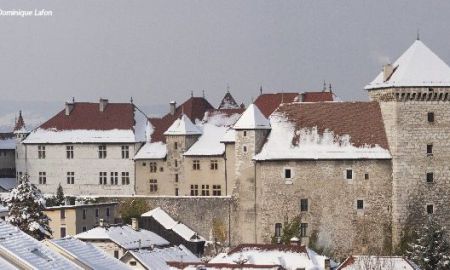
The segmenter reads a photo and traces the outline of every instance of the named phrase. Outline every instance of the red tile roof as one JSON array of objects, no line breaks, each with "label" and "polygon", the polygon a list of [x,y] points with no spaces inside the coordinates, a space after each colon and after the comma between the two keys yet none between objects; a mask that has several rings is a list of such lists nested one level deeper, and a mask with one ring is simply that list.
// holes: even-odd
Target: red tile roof
[{"label": "red tile roof", "polygon": [[296,253],[307,253],[307,251],[306,247],[302,245],[298,245],[274,244],[240,244],[234,248],[229,251],[228,254],[229,255],[236,253],[242,252],[246,250],[252,250],[271,251],[291,252]]},{"label": "red tile roof", "polygon": [[257,99],[253,102],[260,110],[264,115],[265,117],[269,117],[278,107],[281,103],[288,103],[296,101],[294,100],[300,95],[297,93],[271,93],[267,94],[263,94],[259,95]]},{"label": "red tile roof", "polygon": [[286,116],[290,121],[294,122],[299,129],[317,127],[320,134],[326,130],[333,131],[335,135],[350,135],[352,144],[356,146],[372,145],[376,144],[385,149],[389,149],[383,121],[380,108],[378,102],[332,102],[304,103],[298,102],[296,103],[284,104],[279,107],[277,112]]},{"label": "red tile roof", "polygon": [[40,128],[45,129],[68,130],[75,130],[79,129],[96,130],[128,129],[133,129],[134,123],[134,105],[130,103],[108,103],[103,112],[99,111],[99,103],[77,102],[73,104],[73,108],[69,115],[65,115],[65,108],[40,126]]},{"label": "red tile roof", "polygon": [[151,136],[151,142],[165,141],[164,133],[176,119],[180,117],[182,113],[183,113],[191,119],[194,123],[196,119],[202,120],[204,115],[206,111],[210,110],[214,110],[214,108],[205,98],[201,97],[192,97],[186,101],[182,104],[177,107],[173,115],[169,113],[161,118],[148,118],[153,127],[153,133]]},{"label": "red tile roof", "polygon": [[332,101],[334,100],[332,92],[325,92],[321,91],[323,92],[305,92],[301,94],[300,101],[305,102],[317,102]]}]

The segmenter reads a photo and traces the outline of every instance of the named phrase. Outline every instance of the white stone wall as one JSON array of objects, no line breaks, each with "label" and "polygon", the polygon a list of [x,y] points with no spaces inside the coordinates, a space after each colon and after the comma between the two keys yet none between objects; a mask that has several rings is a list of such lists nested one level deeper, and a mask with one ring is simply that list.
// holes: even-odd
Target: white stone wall
[{"label": "white stone wall", "polygon": [[[99,159],[98,154],[98,144],[69,144],[74,146],[74,159],[67,159],[66,154],[66,144],[45,144],[45,159],[38,159],[38,145],[18,145],[17,172],[27,173],[30,177],[30,181],[35,184],[45,193],[55,193],[59,183],[62,185],[65,194],[70,195],[130,195],[135,193],[134,188],[134,163],[132,159],[135,152],[135,144],[106,144],[107,148],[107,157],[104,159]],[[99,172],[107,172],[107,185],[99,185]],[[129,158],[122,159],[121,145],[129,145]],[[130,185],[122,185],[122,172],[129,172]],[[111,172],[118,172],[118,185],[111,185]],[[75,178],[74,184],[67,184],[67,172],[74,172]],[[46,185],[39,184],[39,172],[46,172]]]}]

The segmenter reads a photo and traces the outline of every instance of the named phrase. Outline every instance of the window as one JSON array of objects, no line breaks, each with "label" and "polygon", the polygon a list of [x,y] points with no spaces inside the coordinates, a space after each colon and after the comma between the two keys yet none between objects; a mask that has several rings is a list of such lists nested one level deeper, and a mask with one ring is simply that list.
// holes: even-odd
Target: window
[{"label": "window", "polygon": [[60,237],[62,238],[66,236],[66,228],[65,227],[61,227],[60,230]]},{"label": "window", "polygon": [[113,185],[118,185],[118,172],[110,172],[110,184]]},{"label": "window", "polygon": [[118,259],[119,257],[119,251],[118,250],[114,250],[114,257]]},{"label": "window", "polygon": [[99,216],[99,210],[97,207],[95,210],[95,217],[98,218]]},{"label": "window", "polygon": [[243,151],[244,153],[247,152],[247,146],[244,145],[243,147]]},{"label": "window", "polygon": [[280,223],[276,223],[275,226],[275,237],[281,237],[282,224]]},{"label": "window", "polygon": [[433,145],[431,144],[427,144],[427,152],[426,152],[428,156],[432,156],[433,154]]},{"label": "window", "polygon": [[428,172],[426,175],[426,179],[428,183],[432,183],[434,180],[434,174],[432,172]]},{"label": "window", "polygon": [[175,196],[179,196],[179,188],[175,188]]},{"label": "window", "polygon": [[162,167],[160,167],[160,172],[163,172],[164,170],[164,168]]},{"label": "window", "polygon": [[85,226],[82,227],[82,232],[86,232],[87,231],[87,227]]},{"label": "window", "polygon": [[212,188],[212,195],[215,196],[221,196],[221,185],[213,185]]},{"label": "window", "polygon": [[210,167],[211,170],[217,170],[218,168],[218,161],[216,160],[211,160]]},{"label": "window", "polygon": [[307,233],[308,223],[301,223],[300,226],[300,236],[302,237],[306,237],[307,235]]},{"label": "window", "polygon": [[109,217],[110,217],[110,210],[108,206],[106,209],[106,216]]},{"label": "window", "polygon": [[300,211],[303,212],[307,212],[308,210],[308,199],[301,199],[300,204]]},{"label": "window", "polygon": [[129,157],[129,146],[121,146],[121,149],[122,159],[128,159]]},{"label": "window", "polygon": [[151,174],[152,173],[153,173],[157,172],[157,163],[155,162],[150,162],[149,165]]},{"label": "window", "polygon": [[243,136],[246,137],[247,135],[247,131],[243,131]]},{"label": "window", "polygon": [[157,181],[157,179],[151,179],[149,180],[150,184],[150,192],[157,192],[158,188]]},{"label": "window", "polygon": [[130,183],[130,181],[129,172],[122,172],[121,175],[122,185],[129,185]]},{"label": "window", "polygon": [[99,172],[99,184],[102,185],[106,185],[107,183],[107,172]]},{"label": "window", "polygon": [[285,179],[291,179],[292,175],[291,173],[291,169],[284,169],[284,175]]},{"label": "window", "polygon": [[178,167],[178,160],[175,159],[174,162],[174,166],[177,167]]},{"label": "window", "polygon": [[74,172],[67,172],[67,184],[74,184]]},{"label": "window", "polygon": [[353,179],[353,171],[351,169],[347,169],[346,172],[346,179],[350,180]]},{"label": "window", "polygon": [[39,172],[39,184],[46,184],[46,172]]},{"label": "window", "polygon": [[146,166],[146,162],[142,162],[142,166]]},{"label": "window", "polygon": [[128,263],[132,266],[136,266],[137,262],[136,264],[136,261],[131,261]]},{"label": "window", "polygon": [[367,180],[369,179],[369,173],[365,173],[365,177],[364,175],[366,181]]},{"label": "window", "polygon": [[39,145],[38,148],[38,158],[41,159],[45,159],[46,155],[45,148],[45,146]]},{"label": "window", "polygon": [[204,196],[210,196],[209,185],[202,185],[201,195]]},{"label": "window", "polygon": [[98,148],[98,155],[99,159],[105,159],[107,155],[107,152],[106,145],[99,145]]},{"label": "window", "polygon": [[175,150],[178,149],[178,143],[176,142],[174,142],[174,148]]},{"label": "window", "polygon": [[200,161],[198,160],[193,160],[193,170],[200,170]]},{"label": "window", "polygon": [[83,209],[82,212],[82,218],[85,219],[86,219],[87,214],[87,210],[85,209]]},{"label": "window", "polygon": [[428,112],[427,117],[428,122],[433,123],[435,119],[435,117],[434,112]]},{"label": "window", "polygon": [[73,159],[74,157],[74,147],[72,146],[66,146],[66,158],[69,159]]},{"label": "window", "polygon": [[432,204],[428,204],[426,207],[427,211],[427,214],[433,214],[434,212],[434,206]]},{"label": "window", "polygon": [[60,213],[60,217],[61,219],[65,219],[65,209],[61,209]]},{"label": "window", "polygon": [[191,185],[191,196],[198,196],[198,185]]},{"label": "window", "polygon": [[357,209],[360,210],[364,209],[364,201],[362,200],[357,200]]},{"label": "window", "polygon": [[178,183],[179,179],[179,175],[177,174],[175,174],[175,182]]}]

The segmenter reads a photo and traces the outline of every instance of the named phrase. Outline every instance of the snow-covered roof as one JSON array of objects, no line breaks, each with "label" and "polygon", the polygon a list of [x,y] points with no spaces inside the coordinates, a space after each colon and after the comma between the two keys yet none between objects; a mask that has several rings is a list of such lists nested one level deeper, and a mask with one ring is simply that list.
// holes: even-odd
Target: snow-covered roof
[{"label": "snow-covered roof", "polygon": [[[221,253],[209,261],[209,263],[218,263],[237,264],[242,263],[242,266],[248,265],[279,265],[286,269],[300,269],[311,270],[324,269],[325,261],[327,257],[318,254],[312,250],[304,246],[280,245],[245,244],[238,246],[229,252],[227,253]],[[333,267],[337,265],[331,260],[331,266]]]},{"label": "snow-covered roof", "polygon": [[249,106],[241,116],[234,126],[234,129],[271,129],[269,120],[265,117],[257,106],[253,104],[250,104]]},{"label": "snow-covered roof", "polygon": [[344,261],[336,270],[347,270],[370,269],[389,270],[393,269],[406,270],[421,270],[417,265],[405,258],[397,256],[351,256]]},{"label": "snow-covered roof", "polygon": [[171,244],[166,240],[153,232],[143,229],[135,230],[129,225],[124,225],[122,226],[100,227],[94,228],[88,231],[75,235],[74,237],[81,240],[109,240],[115,243],[125,249],[136,249],[140,247],[164,246]]},{"label": "snow-covered roof", "polygon": [[1,188],[8,191],[16,187],[17,186],[17,182],[16,178],[0,178],[0,188]]},{"label": "snow-covered roof", "polygon": [[42,243],[33,238],[14,226],[0,220],[0,249],[13,258],[27,265],[31,268],[38,269],[62,269],[66,270],[75,269],[82,269],[77,266],[59,254],[53,251]]},{"label": "snow-covered roof", "polygon": [[201,130],[194,124],[192,122],[187,116],[183,114],[183,115],[172,124],[164,134],[165,135],[199,135],[201,134]]},{"label": "snow-covered roof", "polygon": [[50,143],[60,144],[58,143],[134,143],[136,139],[132,129],[126,130],[121,130],[117,129],[111,130],[68,130],[44,129],[38,128],[30,133],[27,138],[22,142],[25,144]]},{"label": "snow-covered roof", "polygon": [[109,255],[102,250],[89,243],[84,242],[79,240],[72,237],[69,237],[56,240],[52,240],[51,243],[55,245],[60,249],[69,254],[77,260],[88,266],[92,269],[101,270],[116,270],[129,269],[125,264]]},{"label": "snow-covered roof", "polygon": [[6,139],[0,139],[0,149],[3,150],[14,150],[16,147],[16,140],[13,138],[10,138]]},{"label": "snow-covered roof", "polygon": [[198,258],[184,246],[180,244],[180,246],[169,247],[160,249],[156,248],[152,250],[145,250],[143,249],[130,251],[123,256],[131,255],[148,269],[155,270],[167,270],[171,268],[167,264],[167,262],[200,262],[200,259]]},{"label": "snow-covered roof", "polygon": [[5,258],[0,257],[0,269],[5,270],[18,270],[20,269],[14,266],[4,259]]},{"label": "snow-covered roof", "polygon": [[450,67],[434,53],[420,40],[416,40],[393,64],[394,71],[386,81],[384,79],[384,73],[383,71],[370,83],[364,89],[371,89],[391,87],[412,87],[416,86],[421,87],[446,86],[450,86]]},{"label": "snow-covered roof", "polygon": [[151,210],[141,215],[141,217],[151,217],[161,224],[165,229],[174,231],[176,233],[184,239],[188,241],[204,241],[204,238],[200,236],[194,231],[182,223],[176,221],[162,209],[159,207]]},{"label": "snow-covered roof", "polygon": [[222,126],[218,126],[211,124],[207,123],[203,125],[203,130],[202,134],[198,140],[184,153],[184,156],[214,156],[223,155],[225,151],[225,144],[221,143],[221,139],[227,131],[227,127]]},{"label": "snow-covered roof", "polygon": [[166,157],[167,153],[167,148],[166,144],[162,142],[158,142],[150,143],[149,142],[143,145],[133,159],[136,159],[134,160],[151,159],[162,159]]},{"label": "snow-covered roof", "polygon": [[228,129],[222,137],[221,140],[221,142],[226,143],[234,143],[235,141],[235,134],[236,134],[234,129],[230,128],[231,129]]}]

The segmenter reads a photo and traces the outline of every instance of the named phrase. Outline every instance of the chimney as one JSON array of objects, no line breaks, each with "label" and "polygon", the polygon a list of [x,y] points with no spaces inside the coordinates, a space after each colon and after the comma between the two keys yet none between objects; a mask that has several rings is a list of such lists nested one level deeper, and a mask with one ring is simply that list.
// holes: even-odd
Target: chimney
[{"label": "chimney", "polygon": [[172,101],[168,104],[170,104],[170,114],[173,115],[175,114],[176,106],[176,102],[174,101]]},{"label": "chimney", "polygon": [[102,113],[104,111],[108,103],[108,99],[106,99],[100,98],[99,103],[99,109]]},{"label": "chimney", "polygon": [[290,240],[290,244],[293,245],[297,246],[300,245],[300,239],[296,237],[292,237]]},{"label": "chimney", "polygon": [[99,219],[99,227],[104,227],[104,220],[103,219]]},{"label": "chimney", "polygon": [[65,104],[65,114],[66,116],[70,115],[71,111],[73,110],[74,104],[75,103],[71,103],[67,102]]},{"label": "chimney", "polygon": [[331,265],[330,260],[329,258],[325,258],[324,263],[324,269],[327,270],[331,270]]},{"label": "chimney", "polygon": [[392,64],[387,64],[383,66],[383,81],[386,82],[390,77],[394,71],[394,68]]},{"label": "chimney", "polygon": [[132,225],[132,229],[136,231],[139,230],[138,219],[136,218],[132,218],[131,220],[132,222],[131,227]]}]

